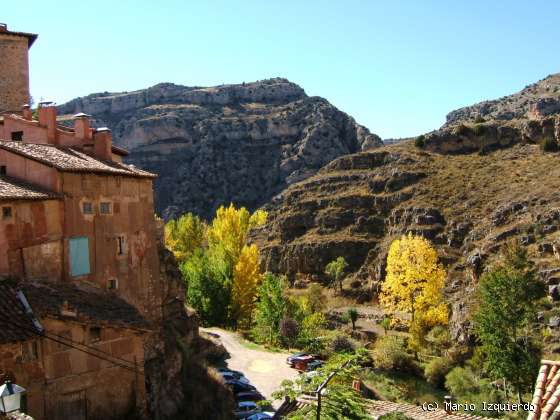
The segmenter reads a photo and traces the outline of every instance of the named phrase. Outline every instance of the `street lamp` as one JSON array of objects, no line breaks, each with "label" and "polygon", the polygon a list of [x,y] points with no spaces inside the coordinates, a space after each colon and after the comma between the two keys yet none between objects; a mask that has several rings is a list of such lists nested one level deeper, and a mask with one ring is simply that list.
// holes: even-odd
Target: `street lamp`
[{"label": "street lamp", "polygon": [[18,410],[23,412],[26,408],[26,389],[16,384],[12,384],[10,381],[6,381],[3,385],[0,386],[0,413],[6,414],[11,412],[18,411]]}]

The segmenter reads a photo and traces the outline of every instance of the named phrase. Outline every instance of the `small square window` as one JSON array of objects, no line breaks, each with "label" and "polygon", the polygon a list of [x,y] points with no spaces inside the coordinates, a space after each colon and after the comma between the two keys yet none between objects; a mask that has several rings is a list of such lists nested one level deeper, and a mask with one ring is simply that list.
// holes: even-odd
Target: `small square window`
[{"label": "small square window", "polygon": [[125,255],[126,251],[126,241],[124,236],[118,236],[117,239],[117,255]]},{"label": "small square window", "polygon": [[82,206],[83,214],[93,214],[93,206],[91,202],[83,202]]},{"label": "small square window", "polygon": [[101,328],[99,327],[91,327],[89,331],[89,338],[90,343],[97,342],[101,340]]},{"label": "small square window", "polygon": [[101,202],[100,205],[100,214],[106,214],[104,215],[111,214],[111,203],[109,202]]},{"label": "small square window", "polygon": [[23,131],[16,131],[11,133],[11,140],[14,141],[22,141],[23,139]]},{"label": "small square window", "polygon": [[12,217],[12,207],[2,207],[2,218],[4,219],[8,219]]},{"label": "small square window", "polygon": [[7,166],[5,165],[1,165],[0,168],[0,175],[7,175]]},{"label": "small square window", "polygon": [[114,290],[118,289],[118,280],[116,279],[110,279],[108,282],[108,289],[110,290]]}]

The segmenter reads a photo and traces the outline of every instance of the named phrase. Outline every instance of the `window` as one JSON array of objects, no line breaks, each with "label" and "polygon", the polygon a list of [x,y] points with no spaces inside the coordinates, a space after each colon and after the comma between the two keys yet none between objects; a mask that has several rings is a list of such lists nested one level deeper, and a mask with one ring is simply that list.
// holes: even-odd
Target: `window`
[{"label": "window", "polygon": [[86,215],[93,214],[93,206],[91,202],[83,202],[82,206],[83,214],[88,214]]},{"label": "window", "polygon": [[111,214],[111,203],[109,202],[101,202],[100,205],[100,214],[104,214],[106,215]]},{"label": "window", "polygon": [[12,217],[12,207],[6,206],[8,207],[2,207],[2,218],[4,219],[8,219]]},{"label": "window", "polygon": [[117,255],[125,255],[126,251],[126,247],[125,236],[118,236],[117,239]]},{"label": "window", "polygon": [[11,140],[14,141],[22,141],[23,139],[23,131],[16,131],[11,133]]},{"label": "window", "polygon": [[5,165],[1,165],[0,168],[0,175],[7,175],[7,166]]},{"label": "window", "polygon": [[76,238],[72,238],[69,240],[70,254],[70,272],[71,276],[75,277],[90,274],[89,247],[89,241],[87,237],[78,237]]},{"label": "window", "polygon": [[97,342],[101,340],[101,328],[99,327],[90,327],[89,334],[89,339],[90,343]]},{"label": "window", "polygon": [[110,290],[114,290],[118,289],[118,280],[116,279],[110,279],[108,282],[108,289]]}]

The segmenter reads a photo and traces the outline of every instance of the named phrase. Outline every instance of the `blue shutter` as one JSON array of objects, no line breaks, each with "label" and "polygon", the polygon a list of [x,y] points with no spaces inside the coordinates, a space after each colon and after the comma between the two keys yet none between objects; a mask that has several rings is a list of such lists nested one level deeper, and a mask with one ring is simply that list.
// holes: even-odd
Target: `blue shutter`
[{"label": "blue shutter", "polygon": [[76,238],[71,238],[69,242],[70,244],[70,272],[73,277],[90,274],[89,251],[89,243],[87,237],[80,237]]}]

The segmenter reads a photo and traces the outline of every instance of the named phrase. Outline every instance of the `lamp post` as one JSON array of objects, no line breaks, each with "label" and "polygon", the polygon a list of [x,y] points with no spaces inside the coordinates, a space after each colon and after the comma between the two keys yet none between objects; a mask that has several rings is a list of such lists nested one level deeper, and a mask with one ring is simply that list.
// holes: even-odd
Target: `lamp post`
[{"label": "lamp post", "polygon": [[26,389],[16,384],[12,384],[8,379],[4,384],[0,386],[0,413],[6,414],[11,412],[18,411],[24,412],[26,408]]}]

